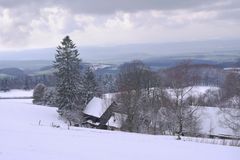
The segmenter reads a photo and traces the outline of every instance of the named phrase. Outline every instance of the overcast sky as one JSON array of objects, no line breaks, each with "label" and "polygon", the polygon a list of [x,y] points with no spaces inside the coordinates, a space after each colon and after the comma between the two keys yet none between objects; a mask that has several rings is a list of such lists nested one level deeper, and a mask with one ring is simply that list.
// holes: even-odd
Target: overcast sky
[{"label": "overcast sky", "polygon": [[37,48],[56,47],[65,35],[69,35],[77,45],[82,46],[90,45],[91,46],[104,46],[137,43],[150,43],[173,42],[190,41],[214,39],[240,39],[240,0],[0,0],[0,50],[16,49]]}]

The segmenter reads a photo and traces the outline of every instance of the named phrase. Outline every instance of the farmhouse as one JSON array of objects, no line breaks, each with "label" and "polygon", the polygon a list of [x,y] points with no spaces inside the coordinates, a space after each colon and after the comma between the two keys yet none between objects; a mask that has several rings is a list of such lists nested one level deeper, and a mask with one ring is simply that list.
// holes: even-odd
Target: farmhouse
[{"label": "farmhouse", "polygon": [[123,122],[126,120],[127,116],[119,111],[119,108],[113,97],[111,96],[104,95],[103,98],[95,97],[89,102],[83,112],[84,113],[85,121],[86,119],[85,124],[95,128],[117,130],[121,128]]}]

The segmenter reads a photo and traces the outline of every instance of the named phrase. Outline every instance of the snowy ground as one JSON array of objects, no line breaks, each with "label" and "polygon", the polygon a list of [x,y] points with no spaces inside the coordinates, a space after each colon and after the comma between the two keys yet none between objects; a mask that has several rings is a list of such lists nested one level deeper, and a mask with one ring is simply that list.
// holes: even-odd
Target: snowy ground
[{"label": "snowy ground", "polygon": [[221,120],[225,120],[224,119],[223,113],[222,113],[219,108],[215,107],[199,107],[198,114],[200,115],[201,127],[201,133],[205,134],[218,135],[228,135],[235,136],[235,134],[231,129],[227,128],[222,125]]},{"label": "snowy ground", "polygon": [[33,93],[33,90],[24,90],[14,89],[7,92],[4,92],[0,91],[0,98],[14,98],[18,97],[16,98],[23,97],[32,97]]},{"label": "snowy ground", "polygon": [[[198,97],[205,94],[208,91],[215,91],[219,90],[219,87],[209,86],[195,86],[191,87],[187,87],[183,89],[183,91],[184,95],[186,92],[186,95],[184,97],[184,99],[188,98],[190,96]],[[169,95],[173,97],[171,98],[176,98],[176,95],[175,90],[168,88],[170,89],[167,89],[168,94],[171,94]]]},{"label": "snowy ground", "polygon": [[[67,126],[59,119],[55,108],[46,107],[42,106],[38,106],[31,104],[31,100],[0,100],[0,160],[67,160],[77,160],[81,159],[86,160],[146,160],[157,160],[161,159],[166,160],[201,160],[205,159],[220,160],[238,160],[240,156],[240,148],[219,145],[207,144],[183,141],[176,141],[173,137],[161,136],[155,136],[108,131],[82,128],[71,128],[67,131]],[[62,126],[59,128],[55,128],[50,125],[53,124]],[[39,120],[41,120],[41,125],[39,125]]]}]

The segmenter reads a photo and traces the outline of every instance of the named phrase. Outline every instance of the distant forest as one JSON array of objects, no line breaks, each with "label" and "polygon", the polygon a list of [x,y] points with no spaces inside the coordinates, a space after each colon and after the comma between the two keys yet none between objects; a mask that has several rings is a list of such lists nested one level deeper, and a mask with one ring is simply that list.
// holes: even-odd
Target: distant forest
[{"label": "distant forest", "polygon": [[[39,83],[41,83],[49,87],[55,86],[56,82],[56,78],[54,74],[53,66],[47,66],[42,68],[36,73],[29,73],[18,68],[8,68],[0,69],[0,91],[7,91],[11,89],[23,89],[27,90],[32,89]],[[193,72],[197,73],[199,77],[197,82],[196,80],[196,85],[207,85],[220,86],[223,82],[226,75],[226,70],[225,72],[224,67],[240,67],[240,60],[233,62],[226,62],[219,64],[204,64],[199,61],[184,60],[189,62],[191,63],[190,67]],[[105,93],[116,91],[116,86],[115,82],[117,74],[119,70],[120,66],[114,68],[111,66],[106,66],[106,67],[94,69],[99,85],[102,86],[102,92]],[[164,80],[164,73],[172,69],[179,64],[184,61],[177,62],[176,61],[168,62],[170,64],[167,68],[165,64],[154,62],[141,62],[150,68],[153,72],[157,74],[161,74]],[[80,67],[82,71],[83,70],[91,66],[91,64],[81,63]],[[158,64],[164,65],[164,68],[158,69],[157,70],[154,66],[160,65]],[[165,84],[167,87],[167,81]]]}]

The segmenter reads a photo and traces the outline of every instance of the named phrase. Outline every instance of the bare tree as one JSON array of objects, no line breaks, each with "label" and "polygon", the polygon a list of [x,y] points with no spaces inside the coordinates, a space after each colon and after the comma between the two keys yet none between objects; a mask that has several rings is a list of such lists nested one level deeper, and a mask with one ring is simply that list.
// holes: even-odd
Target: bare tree
[{"label": "bare tree", "polygon": [[117,79],[118,89],[120,91],[131,91],[133,90],[137,92],[140,92],[141,89],[146,88],[150,88],[152,80],[150,74],[151,76],[151,71],[149,67],[148,67],[142,62],[138,60],[134,60],[134,61],[128,63],[124,63],[124,64],[120,66],[120,71]]},{"label": "bare tree", "polygon": [[227,103],[225,102],[224,106],[221,109],[221,113],[223,117],[224,118],[220,120],[221,124],[226,127],[231,129],[234,133],[236,136],[240,136],[240,97],[234,97],[230,99],[229,99]]},{"label": "bare tree", "polygon": [[144,125],[147,126],[150,122],[148,117],[148,111],[146,111],[147,106],[148,107],[150,91],[151,87],[156,83],[153,78],[154,76],[152,72],[143,62],[135,60],[129,63],[126,63],[121,66],[117,81],[118,87],[118,89],[121,93],[119,98],[120,102],[124,109],[123,109],[127,115],[128,116],[126,121],[123,126],[123,129],[132,132],[141,132],[145,130]]},{"label": "bare tree", "polygon": [[150,113],[149,116],[150,119],[149,130],[150,128],[149,133],[154,134],[169,134],[172,125],[169,124],[171,118],[169,112],[169,106],[171,106],[171,100],[169,95],[165,89],[161,87],[161,83],[159,86],[151,89],[151,92],[148,98],[149,99],[148,109]]},{"label": "bare tree", "polygon": [[238,136],[240,135],[240,74],[236,73],[229,73],[226,78],[224,84],[222,88],[223,96],[223,101],[221,105],[221,112],[223,116],[223,118],[221,121],[222,125],[229,128]]},{"label": "bare tree", "polygon": [[226,76],[223,86],[222,87],[222,88],[224,99],[227,99],[234,96],[240,96],[240,74],[232,72],[230,73]]},{"label": "bare tree", "polygon": [[169,89],[169,92],[172,98],[172,104],[170,108],[168,108],[172,111],[169,113],[173,114],[170,116],[175,127],[176,128],[173,128],[177,134],[179,140],[181,135],[184,135],[184,133],[190,134],[194,134],[198,129],[198,118],[196,114],[198,107],[194,107],[189,105],[187,101],[196,80],[197,76],[194,74],[190,72],[190,62],[184,62],[168,71],[167,75],[169,80],[171,89]]},{"label": "bare tree", "polygon": [[120,93],[121,93],[119,97],[119,101],[125,113],[128,116],[126,121],[123,124],[122,129],[127,131],[134,132],[153,134],[164,134],[169,130],[170,126],[166,120],[162,118],[164,113],[167,117],[169,114],[163,111],[170,111],[166,108],[172,104],[166,91],[162,86],[163,86],[161,79],[156,73],[152,71],[147,67],[140,61],[132,61],[134,62],[127,63],[121,66],[119,76],[117,81]]}]

